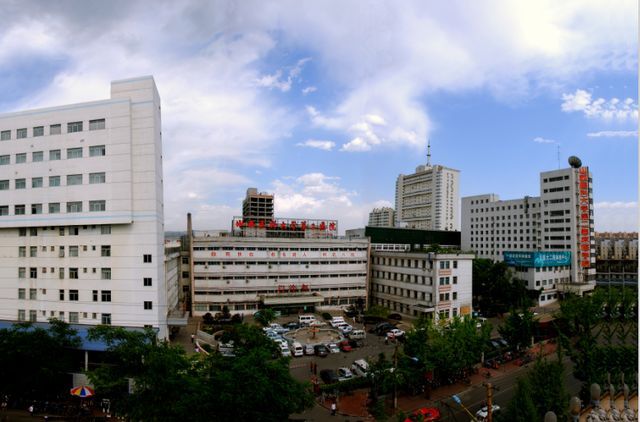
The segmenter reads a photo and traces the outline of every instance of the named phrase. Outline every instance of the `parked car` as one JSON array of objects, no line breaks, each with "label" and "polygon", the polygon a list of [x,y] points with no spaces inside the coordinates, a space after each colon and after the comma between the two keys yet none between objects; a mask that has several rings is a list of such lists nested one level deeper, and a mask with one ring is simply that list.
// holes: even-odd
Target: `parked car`
[{"label": "parked car", "polygon": [[348,341],[350,346],[353,348],[357,348],[365,346],[364,345],[364,341],[360,339],[349,339]]},{"label": "parked car", "polygon": [[295,330],[301,327],[300,326],[297,322],[290,322],[285,324],[284,323],[283,327],[288,329],[289,330]]},{"label": "parked car", "polygon": [[353,327],[347,323],[339,324],[337,328],[344,334],[347,335],[351,332],[353,331]]},{"label": "parked car", "polygon": [[[477,411],[476,414],[476,418],[479,422],[483,422],[487,420],[488,414],[488,406],[484,406],[484,407]],[[492,404],[492,417],[497,415],[500,411],[500,406],[496,404]]]},{"label": "parked car", "polygon": [[307,344],[304,348],[304,354],[307,355],[314,355],[315,353],[314,346],[309,344]]},{"label": "parked car", "polygon": [[292,345],[291,349],[293,356],[298,357],[300,357],[304,355],[304,349],[302,345],[298,342],[293,342]]},{"label": "parked car", "polygon": [[340,349],[337,344],[333,343],[329,343],[327,346],[328,349],[330,353],[339,353],[340,351]]},{"label": "parked car", "polygon": [[351,318],[357,315],[358,313],[358,311],[352,306],[349,307],[345,309],[344,308],[344,313],[347,317]]},{"label": "parked car", "polygon": [[387,338],[391,338],[389,339],[395,338],[399,338],[403,336],[404,336],[405,332],[402,330],[395,328],[393,328],[386,333]]},{"label": "parked car", "polygon": [[374,330],[374,334],[375,333],[379,336],[384,336],[389,331],[396,328],[395,327],[394,325],[389,323],[381,323],[383,324],[379,324]]},{"label": "parked car", "polygon": [[406,418],[404,422],[416,422],[414,421],[432,422],[439,421],[441,417],[440,412],[438,408],[431,407],[427,408],[420,408],[413,412],[410,416]]},{"label": "parked car", "polygon": [[335,371],[330,369],[320,370],[320,377],[325,384],[335,384],[335,383],[339,382],[339,378]]},{"label": "parked car", "polygon": [[331,326],[335,328],[336,327],[342,324],[344,324],[346,323],[343,317],[333,317],[330,321]]},{"label": "parked car", "polygon": [[342,367],[338,368],[338,377],[340,381],[348,380],[349,379],[353,378],[353,375],[351,371],[346,367]]},{"label": "parked car", "polygon": [[357,376],[366,376],[369,370],[369,366],[367,362],[363,359],[358,359],[352,364],[351,369],[352,373]]},{"label": "parked car", "polygon": [[366,336],[365,330],[355,329],[349,333],[349,338],[352,339],[364,339]]},{"label": "parked car", "polygon": [[352,348],[348,340],[342,340],[338,345],[340,350],[344,352],[348,352],[352,351]]},{"label": "parked car", "polygon": [[325,326],[328,325],[324,322],[317,320],[313,320],[315,321],[311,321],[308,325],[312,327],[314,326],[317,327]]},{"label": "parked car", "polygon": [[396,313],[391,313],[393,314],[388,315],[388,319],[390,319],[400,321],[402,320],[402,316],[400,314]]},{"label": "parked car", "polygon": [[380,324],[378,323],[384,322],[384,318],[380,316],[374,316],[366,315],[358,319],[358,322],[361,322],[365,324]]},{"label": "parked car", "polygon": [[322,357],[326,357],[329,353],[329,351],[326,346],[322,345],[318,345],[314,346],[314,351],[317,356]]}]

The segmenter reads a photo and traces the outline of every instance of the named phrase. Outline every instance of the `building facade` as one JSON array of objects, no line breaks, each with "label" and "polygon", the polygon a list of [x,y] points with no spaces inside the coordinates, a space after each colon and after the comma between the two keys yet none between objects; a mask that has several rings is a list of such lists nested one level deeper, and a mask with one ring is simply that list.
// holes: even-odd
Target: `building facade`
[{"label": "building facade", "polygon": [[599,285],[620,285],[624,286],[637,287],[638,281],[638,233],[596,233],[595,237],[597,254],[596,259],[596,283]]},{"label": "building facade", "polygon": [[592,178],[588,168],[581,166],[577,157],[570,168],[540,173],[540,197],[525,197],[521,199],[503,201],[495,194],[478,195],[462,198],[462,249],[476,251],[478,257],[504,261],[506,255],[514,253],[561,252],[564,258],[552,265],[538,267],[517,266],[518,277],[527,281],[530,289],[542,290],[541,302],[545,303],[557,299],[559,292],[570,291],[579,294],[592,290],[595,285],[595,248],[593,214]]},{"label": "building facade", "polygon": [[356,240],[334,239],[245,237],[226,236],[222,237],[202,236],[197,232],[193,232],[190,252],[192,284],[192,310],[194,316],[218,312],[225,306],[233,313],[251,315],[264,306],[288,313],[340,308],[366,300],[369,242],[365,239]]},{"label": "building facade", "polygon": [[377,227],[394,227],[395,223],[395,209],[388,207],[384,207],[380,208],[374,208],[369,214],[369,219],[368,226]]},{"label": "building facade", "polygon": [[79,324],[110,324],[127,327],[153,326],[161,337],[167,337],[168,304],[163,241],[163,199],[161,121],[160,99],[152,76],[111,82],[111,99],[0,115],[0,191],[0,269],[3,281],[0,299],[0,319],[14,321],[46,321],[52,317]]},{"label": "building facade", "polygon": [[245,199],[243,200],[242,217],[244,221],[268,222],[274,219],[274,195],[262,192],[258,192],[256,188],[248,188],[247,190]]},{"label": "building facade", "polygon": [[395,204],[396,214],[396,225],[400,227],[405,225],[409,228],[428,230],[443,230],[460,231],[459,214],[459,171],[439,165],[421,165],[416,168],[415,173],[407,175],[399,175],[396,182]]},{"label": "building facade", "polygon": [[371,249],[371,304],[383,306],[391,311],[414,317],[425,315],[437,321],[444,320],[458,316],[470,315],[472,311],[472,264],[474,255],[458,253],[396,252]]}]

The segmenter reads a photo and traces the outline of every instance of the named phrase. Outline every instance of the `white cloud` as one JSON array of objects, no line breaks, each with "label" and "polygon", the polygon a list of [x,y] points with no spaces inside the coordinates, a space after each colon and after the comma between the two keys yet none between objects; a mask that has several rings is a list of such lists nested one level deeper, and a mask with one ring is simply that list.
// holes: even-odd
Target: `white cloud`
[{"label": "white cloud", "polygon": [[[300,75],[302,71],[304,64],[310,60],[310,58],[304,58],[297,61],[295,65],[289,69],[286,79],[282,80],[283,70],[281,69],[277,70],[274,74],[261,76],[256,80],[256,84],[261,87],[271,88],[276,88],[283,92],[288,92],[291,88],[292,84],[300,79]],[[308,93],[303,90],[304,95]]]},{"label": "white cloud", "polygon": [[317,88],[314,86],[308,86],[303,89],[302,90],[303,95],[307,95],[316,91],[317,91]]},{"label": "white cloud", "polygon": [[315,140],[309,139],[302,143],[295,144],[298,146],[308,147],[315,148],[327,151],[331,151],[335,146],[335,142],[326,140]]},{"label": "white cloud", "polygon": [[638,138],[638,131],[600,131],[598,132],[593,132],[587,133],[587,136],[591,138],[598,138],[602,137],[611,138],[618,138],[633,137]]},{"label": "white cloud", "polygon": [[353,152],[361,152],[370,151],[372,146],[360,137],[356,137],[341,147],[340,151]]},{"label": "white cloud", "polygon": [[537,137],[532,140],[537,143],[550,144],[557,143],[557,141],[540,137]]},{"label": "white cloud", "polygon": [[638,231],[638,202],[599,202],[594,204],[594,210],[595,230],[599,232],[634,232]]},{"label": "white cloud", "polygon": [[570,113],[573,112],[582,112],[587,118],[598,118],[608,121],[615,120],[619,121],[634,120],[638,120],[638,104],[631,98],[627,98],[623,100],[614,97],[608,100],[601,98],[593,99],[592,94],[584,90],[578,89],[572,94],[562,94],[563,102],[561,106],[562,111]]}]

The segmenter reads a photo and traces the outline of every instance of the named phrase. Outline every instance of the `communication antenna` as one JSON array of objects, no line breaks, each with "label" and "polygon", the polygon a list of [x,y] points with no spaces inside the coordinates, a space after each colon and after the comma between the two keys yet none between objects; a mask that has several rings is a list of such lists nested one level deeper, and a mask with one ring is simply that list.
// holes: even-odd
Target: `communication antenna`
[{"label": "communication antenna", "polygon": [[558,169],[560,169],[560,144],[558,144],[557,147],[557,157],[558,165]]},{"label": "communication antenna", "polygon": [[428,167],[431,166],[430,161],[431,156],[430,149],[430,139],[428,139],[427,152],[427,165]]}]

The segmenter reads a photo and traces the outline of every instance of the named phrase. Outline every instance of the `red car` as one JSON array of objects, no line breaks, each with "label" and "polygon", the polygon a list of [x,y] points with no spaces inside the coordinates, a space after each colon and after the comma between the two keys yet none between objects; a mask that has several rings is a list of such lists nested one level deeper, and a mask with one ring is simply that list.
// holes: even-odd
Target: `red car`
[{"label": "red car", "polygon": [[339,348],[344,352],[348,352],[352,351],[352,348],[348,340],[344,340],[339,343]]},{"label": "red car", "polygon": [[413,412],[413,414],[406,418],[404,422],[413,422],[417,421],[432,422],[439,421],[441,416],[438,408],[434,408],[428,407],[430,408],[420,408]]}]

